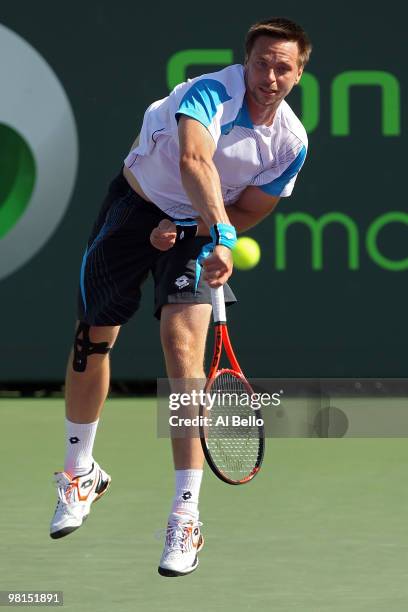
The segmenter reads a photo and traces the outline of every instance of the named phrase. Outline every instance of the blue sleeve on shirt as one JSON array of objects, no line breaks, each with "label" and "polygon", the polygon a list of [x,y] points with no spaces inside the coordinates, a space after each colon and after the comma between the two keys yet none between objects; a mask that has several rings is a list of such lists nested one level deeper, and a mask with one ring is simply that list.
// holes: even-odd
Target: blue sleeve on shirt
[{"label": "blue sleeve on shirt", "polygon": [[260,185],[259,188],[270,195],[279,196],[283,191],[286,186],[289,182],[300,170],[305,160],[306,156],[306,148],[304,144],[297,156],[294,160],[282,174],[271,182],[263,185]]},{"label": "blue sleeve on shirt", "polygon": [[220,82],[214,79],[202,79],[195,82],[187,91],[181,101],[175,116],[177,121],[181,115],[186,115],[196,119],[206,127],[210,125],[217,111],[217,107],[221,105],[225,102],[232,99],[228,94],[224,85]]}]

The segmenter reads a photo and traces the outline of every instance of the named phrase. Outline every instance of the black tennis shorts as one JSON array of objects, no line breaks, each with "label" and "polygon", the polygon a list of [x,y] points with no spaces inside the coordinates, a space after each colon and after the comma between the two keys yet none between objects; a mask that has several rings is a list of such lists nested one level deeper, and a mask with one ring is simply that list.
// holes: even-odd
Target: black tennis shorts
[{"label": "black tennis shorts", "polygon": [[[179,242],[165,253],[152,247],[149,239],[151,232],[161,220],[170,218],[152,203],[144,200],[130,187],[121,172],[111,183],[88,242],[81,268],[78,298],[78,319],[94,326],[112,326],[125,324],[139,308],[141,296],[141,287],[151,271],[154,279],[155,293],[154,315],[160,320],[161,309],[165,304],[186,303],[211,303],[210,288],[201,275],[196,294],[194,290],[195,280],[195,261],[203,246],[210,241],[210,237],[199,237]],[[237,300],[228,285],[224,285],[226,305],[233,303]]]}]

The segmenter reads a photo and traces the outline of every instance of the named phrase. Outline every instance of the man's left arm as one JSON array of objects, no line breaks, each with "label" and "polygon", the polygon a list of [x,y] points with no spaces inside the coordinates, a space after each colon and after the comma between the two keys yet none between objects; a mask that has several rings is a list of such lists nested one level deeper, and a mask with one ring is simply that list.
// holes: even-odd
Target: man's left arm
[{"label": "man's left arm", "polygon": [[[250,186],[243,191],[238,200],[234,204],[228,205],[226,209],[231,223],[236,228],[237,234],[252,228],[259,223],[273,211],[279,202],[280,197],[267,194],[258,187]],[[208,235],[208,229],[201,219],[197,219],[198,223],[198,227],[197,236],[203,236]]]},{"label": "man's left arm", "polygon": [[[278,204],[280,197],[268,194],[259,188],[254,186],[249,186],[242,192],[240,197],[234,204],[228,205],[227,211],[231,224],[235,227],[238,234],[243,232],[255,226],[271,213]],[[159,224],[152,232],[150,240],[153,245],[160,250],[167,250],[173,246],[176,240],[176,227],[174,223],[168,220],[163,220]],[[197,236],[209,236],[209,231],[208,227],[201,218],[197,218]]]}]

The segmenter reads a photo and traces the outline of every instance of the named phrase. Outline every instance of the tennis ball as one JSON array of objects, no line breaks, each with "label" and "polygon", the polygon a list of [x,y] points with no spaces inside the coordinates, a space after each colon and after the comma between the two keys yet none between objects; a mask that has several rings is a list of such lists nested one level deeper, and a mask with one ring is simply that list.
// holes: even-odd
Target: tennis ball
[{"label": "tennis ball", "polygon": [[232,251],[234,265],[237,269],[244,270],[248,270],[254,268],[259,262],[261,254],[260,248],[257,242],[253,239],[249,237],[240,237],[237,241]]}]

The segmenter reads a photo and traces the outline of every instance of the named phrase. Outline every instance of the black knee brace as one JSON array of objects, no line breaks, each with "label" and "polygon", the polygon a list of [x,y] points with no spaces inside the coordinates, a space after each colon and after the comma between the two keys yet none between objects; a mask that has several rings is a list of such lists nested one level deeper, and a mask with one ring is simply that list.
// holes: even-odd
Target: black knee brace
[{"label": "black knee brace", "polygon": [[[87,356],[94,354],[107,354],[112,348],[108,346],[108,342],[94,343],[90,341],[89,334],[90,326],[86,323],[80,322],[77,329],[75,337],[74,345],[73,370],[79,372],[84,372],[87,365]],[[82,332],[82,338],[79,337]]]}]

